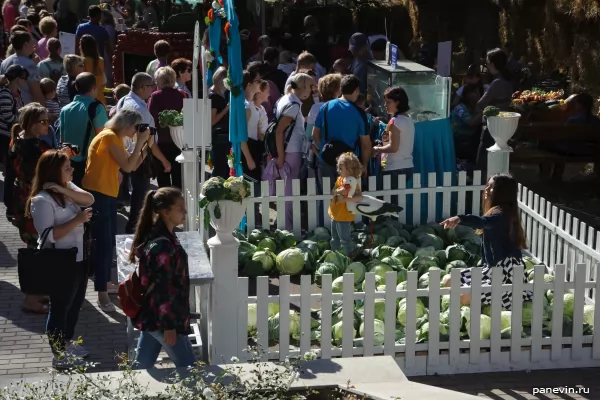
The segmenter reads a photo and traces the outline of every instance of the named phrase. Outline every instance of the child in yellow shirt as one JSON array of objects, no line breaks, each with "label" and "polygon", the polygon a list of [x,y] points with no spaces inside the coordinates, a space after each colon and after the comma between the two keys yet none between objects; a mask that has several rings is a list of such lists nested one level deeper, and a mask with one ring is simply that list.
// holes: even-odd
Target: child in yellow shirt
[{"label": "child in yellow shirt", "polygon": [[355,248],[351,235],[351,223],[355,220],[355,216],[349,212],[346,203],[351,202],[358,202],[362,200],[362,196],[359,186],[352,197],[348,197],[349,187],[344,186],[344,178],[351,177],[355,177],[360,178],[362,174],[362,166],[358,158],[352,153],[347,152],[339,156],[337,160],[337,169],[339,176],[335,183],[332,193],[332,199],[330,203],[328,213],[332,220],[331,229],[331,249],[335,251],[341,250],[347,255],[351,254]]}]

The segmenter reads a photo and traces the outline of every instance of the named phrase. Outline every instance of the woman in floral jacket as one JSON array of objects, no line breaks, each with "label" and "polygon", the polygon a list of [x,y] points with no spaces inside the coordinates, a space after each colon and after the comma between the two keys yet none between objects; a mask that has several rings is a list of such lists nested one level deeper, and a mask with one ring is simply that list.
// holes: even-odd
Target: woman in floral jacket
[{"label": "woman in floral jacket", "polygon": [[196,361],[188,336],[190,328],[189,281],[188,258],[173,231],[174,227],[183,223],[187,214],[182,193],[175,187],[165,187],[147,193],[134,236],[130,259],[133,264],[139,260],[139,271],[142,293],[142,304],[139,314],[133,319],[133,323],[141,332],[138,343],[135,369],[149,369],[153,367],[162,347],[178,368],[193,365]]}]

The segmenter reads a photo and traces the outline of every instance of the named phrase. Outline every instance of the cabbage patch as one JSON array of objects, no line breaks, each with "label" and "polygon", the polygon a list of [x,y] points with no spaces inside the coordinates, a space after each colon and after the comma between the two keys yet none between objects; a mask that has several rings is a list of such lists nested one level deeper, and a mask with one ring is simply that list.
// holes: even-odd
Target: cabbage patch
[{"label": "cabbage patch", "polygon": [[278,254],[276,258],[276,265],[277,269],[281,274],[288,275],[295,275],[299,274],[302,270],[304,266],[304,255],[300,249],[294,248],[290,248],[292,249],[287,249]]},{"label": "cabbage patch", "polygon": [[[397,320],[401,325],[406,327],[406,298],[402,298],[399,302],[397,316]],[[416,298],[416,318],[419,319],[427,315],[427,310],[420,298]]]}]

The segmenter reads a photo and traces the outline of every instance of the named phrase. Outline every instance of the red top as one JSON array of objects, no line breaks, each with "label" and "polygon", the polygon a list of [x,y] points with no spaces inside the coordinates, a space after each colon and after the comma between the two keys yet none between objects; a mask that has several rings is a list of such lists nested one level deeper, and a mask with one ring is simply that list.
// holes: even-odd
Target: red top
[{"label": "red top", "polygon": [[154,119],[158,135],[158,143],[173,143],[171,137],[169,127],[161,128],[159,122],[158,116],[161,111],[168,110],[175,110],[181,112],[183,107],[183,102],[184,96],[178,89],[166,87],[153,93],[152,94],[148,102],[148,108]]},{"label": "red top", "polygon": [[4,25],[5,31],[9,32],[11,28],[15,25],[15,21],[18,16],[20,16],[17,6],[10,2],[6,2],[3,7],[2,12],[4,20]]}]

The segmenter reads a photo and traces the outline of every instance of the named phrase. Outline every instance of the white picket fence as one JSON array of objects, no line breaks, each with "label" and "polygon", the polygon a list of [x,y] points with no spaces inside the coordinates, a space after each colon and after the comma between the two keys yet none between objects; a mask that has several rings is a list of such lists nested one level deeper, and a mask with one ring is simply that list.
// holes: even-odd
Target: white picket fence
[{"label": "white picket fence", "polygon": [[[239,334],[237,348],[245,349],[238,354],[241,361],[257,355],[247,349],[249,336],[244,328],[248,323],[248,304],[257,304],[257,345],[259,356],[264,360],[283,360],[299,356],[309,351],[315,352],[320,358],[393,355],[405,373],[411,375],[487,372],[491,371],[600,366],[600,335],[583,336],[583,307],[586,302],[584,291],[588,289],[598,289],[600,283],[596,275],[592,281],[587,279],[589,269],[583,264],[576,264],[573,281],[564,280],[566,266],[557,263],[555,270],[556,280],[546,284],[543,278],[545,266],[536,266],[534,282],[526,284],[522,283],[523,267],[515,268],[514,285],[502,285],[502,271],[495,268],[492,285],[481,285],[481,270],[474,268],[472,287],[460,288],[459,270],[452,270],[450,288],[440,288],[440,271],[430,271],[430,286],[426,289],[417,289],[417,271],[408,271],[407,290],[397,291],[395,285],[387,286],[385,292],[375,292],[375,273],[367,273],[365,292],[355,292],[353,274],[344,274],[343,293],[332,293],[332,275],[323,276],[321,293],[313,293],[310,276],[302,276],[299,292],[293,294],[289,276],[280,277],[279,295],[268,295],[269,278],[263,277],[257,278],[257,296],[248,296],[248,278],[238,278],[238,318]],[[521,338],[522,296],[513,296],[512,335],[510,339],[502,339],[500,333],[501,294],[508,290],[519,293],[525,290],[533,290],[533,317],[530,337]],[[474,300],[471,307],[470,340],[460,339],[460,294],[469,293],[475,299],[491,291],[491,337],[486,340],[479,340],[481,304]],[[429,297],[429,341],[424,343],[416,343],[416,300],[424,297]],[[575,292],[575,306],[572,337],[563,337],[562,327],[563,315],[563,294],[567,291]],[[383,345],[374,346],[374,299],[385,299],[385,332]],[[332,301],[342,300],[343,335],[340,347],[332,345],[331,321]],[[280,327],[278,345],[268,347],[268,303],[279,303]],[[548,289],[554,289],[554,305],[552,313],[552,336],[542,337],[543,297]],[[440,301],[443,294],[451,294],[449,318],[449,341],[439,341],[440,323]],[[397,344],[395,335],[398,299],[406,297],[407,304],[405,344]],[[362,347],[355,347],[354,309],[356,300],[364,300],[364,339]],[[300,340],[290,345],[289,312],[291,302],[300,307]],[[311,306],[322,309],[320,344],[311,343]],[[386,281],[396,282],[396,272],[387,272]],[[594,323],[600,323],[600,309],[595,308]]]},{"label": "white picket fence", "polygon": [[[377,178],[373,176],[369,177],[368,190],[362,190],[369,195],[381,198],[390,203],[393,195],[398,197],[397,204],[405,208],[399,215],[400,222],[418,225],[448,217],[453,214],[480,213],[481,192],[484,187],[481,183],[481,171],[474,171],[472,184],[467,184],[467,174],[463,171],[455,175],[446,171],[439,180],[436,173],[428,173],[427,178],[427,187],[421,187],[422,176],[415,173],[412,178],[412,187],[407,187],[406,176],[398,177],[398,189],[391,189],[391,176],[385,176],[383,182],[383,190],[377,190]],[[284,181],[280,180],[276,181],[275,196],[269,195],[269,183],[265,181],[261,182],[261,197],[254,197],[255,189],[252,187],[252,194],[248,200],[247,217],[247,228],[248,232],[258,226],[269,229],[264,220],[260,223],[254,206],[258,203],[263,211],[269,209],[271,203],[275,203],[277,210],[276,225],[278,229],[285,229],[285,203],[291,203],[293,214],[293,232],[299,239],[302,235],[302,220],[306,219],[304,229],[310,231],[319,226],[330,226],[331,221],[328,215],[328,206],[331,199],[330,190],[325,190],[325,194],[317,195],[316,178],[309,178],[306,183],[307,194],[301,195],[301,180],[295,178],[292,182],[292,196],[284,196]],[[323,178],[323,188],[329,188],[330,178]],[[468,199],[471,204],[467,208]],[[318,222],[321,218],[323,225]],[[321,201],[323,206],[319,207]]]}]

